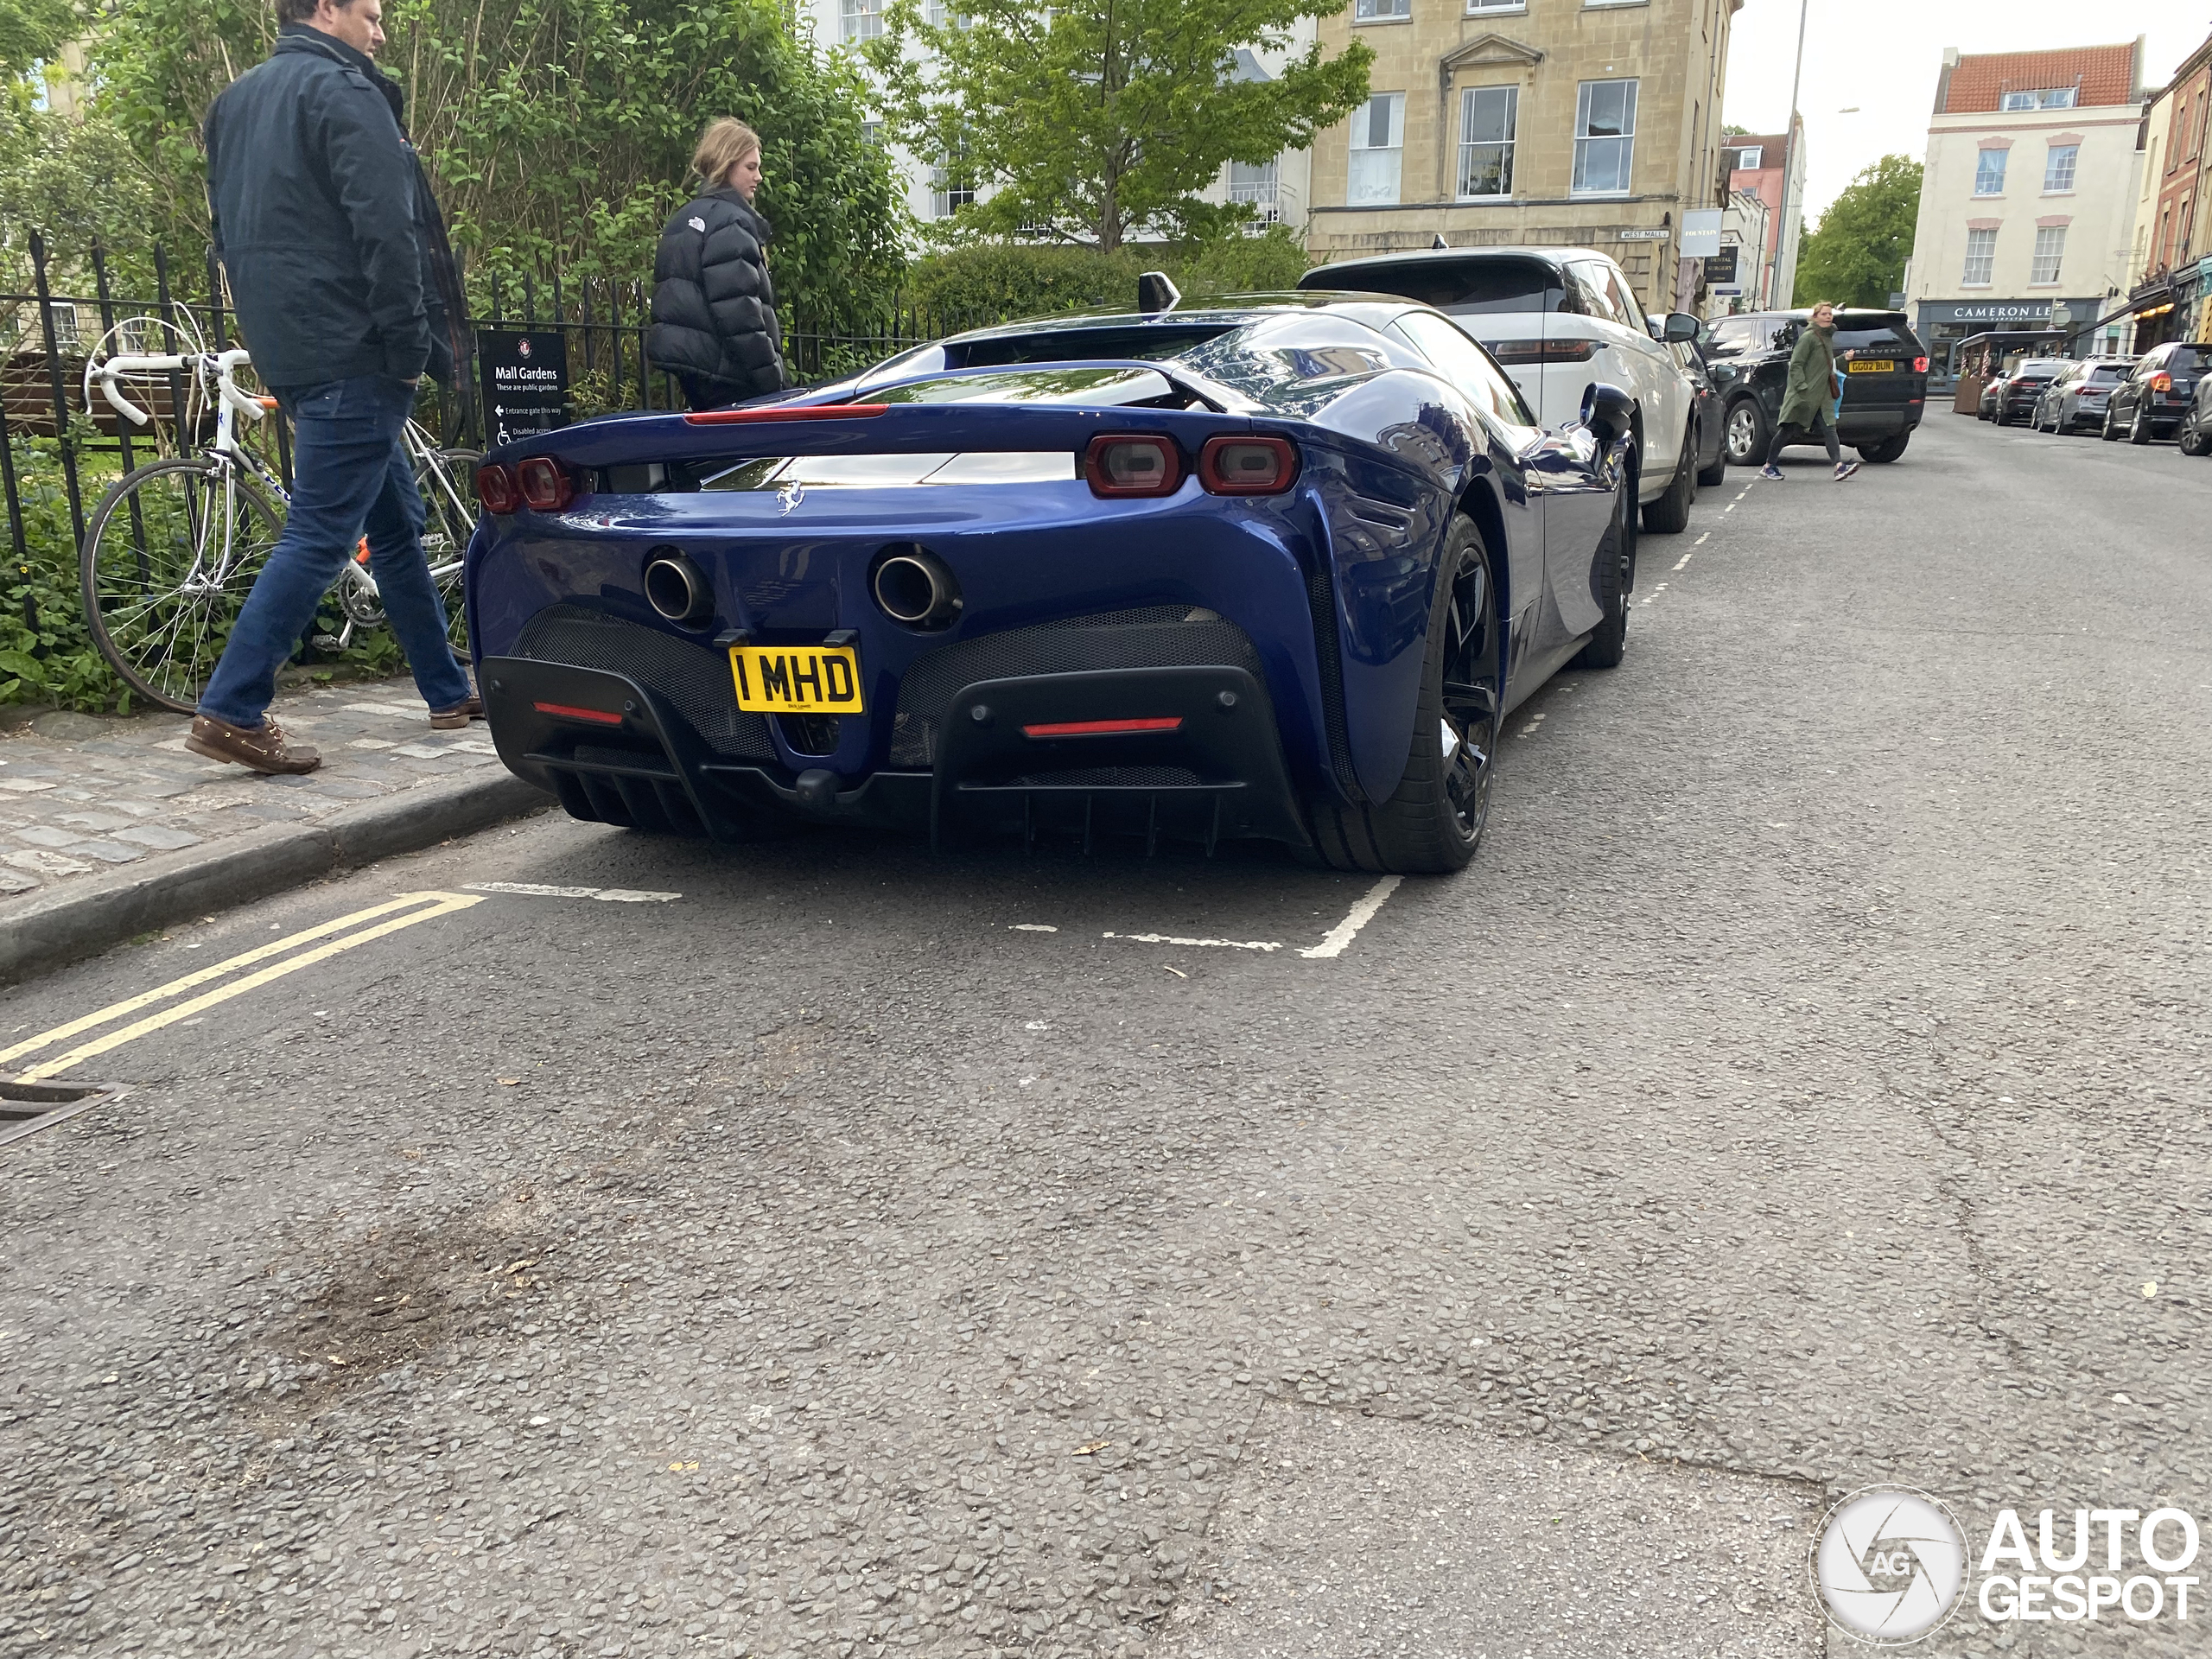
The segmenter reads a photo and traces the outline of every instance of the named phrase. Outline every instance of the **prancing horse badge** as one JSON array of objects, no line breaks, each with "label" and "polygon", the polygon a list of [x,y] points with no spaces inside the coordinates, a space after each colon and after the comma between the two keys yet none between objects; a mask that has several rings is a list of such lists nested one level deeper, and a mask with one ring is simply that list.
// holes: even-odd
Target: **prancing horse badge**
[{"label": "prancing horse badge", "polygon": [[779,493],[779,507],[782,513],[787,514],[801,504],[804,494],[803,483],[796,479],[787,482]]}]

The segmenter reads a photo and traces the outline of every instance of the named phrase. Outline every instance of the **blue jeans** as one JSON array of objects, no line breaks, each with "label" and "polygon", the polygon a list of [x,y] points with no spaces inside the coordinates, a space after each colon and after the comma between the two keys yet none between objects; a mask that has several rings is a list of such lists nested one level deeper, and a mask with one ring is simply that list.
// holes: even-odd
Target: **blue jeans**
[{"label": "blue jeans", "polygon": [[198,705],[199,712],[241,728],[256,728],[274,694],[276,671],[291,656],[327,593],[365,534],[384,608],[428,706],[449,709],[470,696],[469,684],[448,644],[448,620],[420,543],[426,516],[401,438],[415,397],[412,385],[378,374],[276,391],[294,426],[295,480],[287,522],[231,632],[224,653]]}]

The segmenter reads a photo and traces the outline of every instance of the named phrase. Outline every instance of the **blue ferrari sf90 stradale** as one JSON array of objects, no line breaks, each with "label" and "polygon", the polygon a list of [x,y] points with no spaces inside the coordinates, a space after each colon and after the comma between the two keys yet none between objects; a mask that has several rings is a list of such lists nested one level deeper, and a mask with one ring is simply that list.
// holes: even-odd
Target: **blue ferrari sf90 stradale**
[{"label": "blue ferrari sf90 stradale", "polygon": [[1137,312],[1079,315],[973,332],[910,352],[841,385],[737,409],[599,419],[494,451],[478,480],[484,515],[467,560],[470,629],[490,725],[503,761],[582,819],[741,843],[807,821],[907,829],[935,838],[989,833],[1274,839],[1344,869],[1440,873],[1465,866],[1484,831],[1503,716],[1564,663],[1605,668],[1620,660],[1636,560],[1637,411],[1624,392],[1593,385],[1577,423],[1544,431],[1491,358],[1436,310],[1357,294],[1257,296],[1185,310],[1163,280],[1147,276]]}]

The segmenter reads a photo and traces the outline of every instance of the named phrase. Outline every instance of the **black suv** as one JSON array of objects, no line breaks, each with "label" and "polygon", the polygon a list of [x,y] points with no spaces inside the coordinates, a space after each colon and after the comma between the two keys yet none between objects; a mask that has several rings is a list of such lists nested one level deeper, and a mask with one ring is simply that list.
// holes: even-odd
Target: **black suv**
[{"label": "black suv", "polygon": [[2030,422],[2039,400],[2053,381],[2076,366],[2071,359],[2027,359],[2015,366],[1997,386],[1992,417],[1999,426]]},{"label": "black suv", "polygon": [[[1837,436],[1870,462],[1891,462],[1902,455],[1924,411],[1929,361],[1902,311],[1843,308],[1837,311],[1834,345],[1845,381]],[[1746,314],[1714,320],[1701,334],[1700,342],[1726,416],[1726,447],[1730,461],[1745,466],[1764,463],[1785,393],[1790,354],[1810,315],[1809,310]]]},{"label": "black suv", "polygon": [[2190,408],[2199,377],[2212,367],[2212,345],[2171,341],[2152,348],[2135,365],[2126,380],[2114,389],[2107,403],[2101,435],[2108,442],[2125,435],[2135,444],[2143,444],[2173,433]]}]

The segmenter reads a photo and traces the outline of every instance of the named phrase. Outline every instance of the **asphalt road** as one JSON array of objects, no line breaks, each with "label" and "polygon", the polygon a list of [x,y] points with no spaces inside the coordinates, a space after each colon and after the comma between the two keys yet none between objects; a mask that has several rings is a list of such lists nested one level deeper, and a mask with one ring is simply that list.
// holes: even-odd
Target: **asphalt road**
[{"label": "asphalt road", "polygon": [[[1307,956],[1375,886],[1263,856],[925,850],[849,835],[730,855],[543,817],[182,929],[0,996],[0,1048],[293,934],[430,892],[80,1034],[147,1028],[66,1071],[130,1091],[0,1154],[0,1654],[412,1654],[1806,1655],[1838,1651],[1807,1585],[1806,1548],[1828,1503],[1869,1483],[1907,1483],[1949,1503],[1978,1551],[1996,1510],[2092,1508],[2212,1508],[2206,1399],[2212,669],[2212,462],[1936,416],[1902,461],[1837,486],[1808,450],[1775,483],[1706,491],[1685,536],[1646,538],[1626,664],[1560,679],[1512,722],[1489,842],[1465,875],[1401,884],[1336,956]],[[1986,1624],[1971,1600],[1919,1653],[2199,1653],[2202,1622]],[[681,895],[628,899],[471,890],[489,882]]]}]

